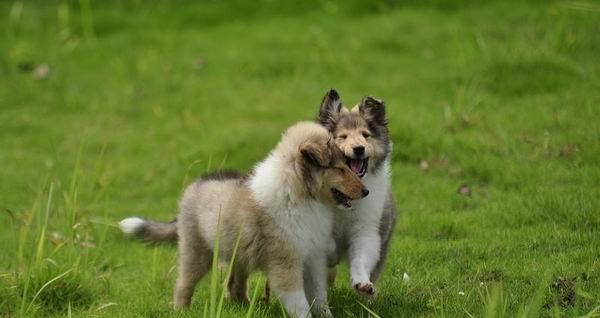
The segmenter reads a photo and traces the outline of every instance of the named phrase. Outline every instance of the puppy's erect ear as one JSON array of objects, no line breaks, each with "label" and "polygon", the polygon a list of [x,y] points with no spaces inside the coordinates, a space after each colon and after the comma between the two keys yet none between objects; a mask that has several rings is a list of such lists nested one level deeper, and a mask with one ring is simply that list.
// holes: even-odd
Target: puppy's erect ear
[{"label": "puppy's erect ear", "polygon": [[300,146],[300,151],[305,162],[311,165],[318,167],[325,167],[329,166],[331,158],[331,151],[329,147],[325,144],[321,144],[316,142],[309,141],[304,143]]},{"label": "puppy's erect ear", "polygon": [[342,105],[341,100],[339,95],[335,89],[331,89],[324,97],[321,103],[318,119],[319,123],[331,130],[333,129],[336,123],[338,115],[341,109]]},{"label": "puppy's erect ear", "polygon": [[359,106],[359,112],[367,121],[371,121],[379,125],[383,126],[387,125],[387,120],[385,112],[385,104],[383,101],[370,96],[366,96],[361,102]]}]

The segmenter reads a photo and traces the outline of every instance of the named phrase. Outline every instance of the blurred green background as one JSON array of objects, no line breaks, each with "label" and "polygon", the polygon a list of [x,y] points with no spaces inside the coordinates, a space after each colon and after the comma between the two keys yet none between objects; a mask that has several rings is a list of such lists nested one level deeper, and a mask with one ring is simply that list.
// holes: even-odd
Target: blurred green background
[{"label": "blurred green background", "polygon": [[[146,246],[125,240],[114,225],[121,217],[136,215],[168,220],[174,216],[181,189],[203,171],[225,168],[247,171],[269,152],[285,128],[296,121],[315,119],[321,97],[332,87],[338,89],[346,106],[355,104],[366,94],[385,99],[394,146],[392,183],[400,215],[386,271],[379,285],[379,297],[367,307],[381,317],[475,317],[600,316],[600,252],[600,4],[595,1],[196,1],[1,1],[0,5],[0,215],[0,316],[173,316],[170,301],[174,278],[175,248]],[[344,264],[329,298],[336,317],[372,317],[350,289]],[[199,287],[192,310],[177,316],[200,316],[209,297],[207,278]],[[272,300],[270,305],[258,304],[255,315],[281,315],[278,305]],[[225,302],[224,316],[240,316],[249,308]],[[265,283],[258,275],[252,287]],[[402,278],[406,271],[412,279],[407,283]]]}]

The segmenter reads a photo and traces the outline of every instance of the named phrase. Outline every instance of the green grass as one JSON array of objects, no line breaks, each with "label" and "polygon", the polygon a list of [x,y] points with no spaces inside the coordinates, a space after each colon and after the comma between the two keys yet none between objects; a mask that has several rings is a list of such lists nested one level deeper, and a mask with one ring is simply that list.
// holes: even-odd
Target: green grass
[{"label": "green grass", "polygon": [[[176,250],[168,246],[150,247],[125,239],[115,226],[117,220],[134,214],[168,221],[174,214],[182,187],[200,173],[220,167],[247,170],[273,147],[281,132],[292,122],[314,118],[321,96],[331,87],[337,88],[348,105],[371,93],[386,100],[394,148],[392,181],[400,216],[377,300],[370,305],[350,291],[345,263],[331,292],[330,302],[337,317],[538,317],[600,317],[600,5],[591,1],[540,2],[408,1],[347,2],[329,1],[262,2],[260,7],[241,1],[209,1],[202,3],[147,1],[8,1],[0,2],[0,259],[0,316],[200,317],[220,295],[220,282],[212,290],[209,276],[199,285],[190,311],[174,314],[170,303],[175,276]],[[281,315],[281,308],[274,300],[267,306],[259,299],[265,279],[256,274],[248,292],[258,300],[252,307],[255,316]],[[224,302],[222,316],[245,316],[251,307]],[[457,193],[464,184],[471,195]],[[402,281],[405,271],[412,277],[409,283]],[[36,68],[45,63],[48,73]],[[226,268],[215,278],[225,278]]]}]

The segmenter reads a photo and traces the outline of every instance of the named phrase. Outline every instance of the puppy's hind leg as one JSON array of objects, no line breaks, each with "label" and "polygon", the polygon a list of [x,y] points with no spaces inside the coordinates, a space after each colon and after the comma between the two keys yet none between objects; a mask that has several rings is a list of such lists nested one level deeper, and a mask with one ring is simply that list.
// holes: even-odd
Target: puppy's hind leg
[{"label": "puppy's hind leg", "polygon": [[195,287],[198,282],[209,270],[211,265],[212,255],[211,251],[202,240],[191,240],[191,242],[183,238],[179,244],[179,260],[178,262],[179,270],[174,293],[174,305],[176,309],[186,308],[190,306],[191,300]]},{"label": "puppy's hind leg", "polygon": [[238,302],[247,303],[249,302],[247,295],[247,285],[248,275],[246,269],[239,267],[234,267],[233,271],[229,279],[228,286],[229,295],[231,299]]}]

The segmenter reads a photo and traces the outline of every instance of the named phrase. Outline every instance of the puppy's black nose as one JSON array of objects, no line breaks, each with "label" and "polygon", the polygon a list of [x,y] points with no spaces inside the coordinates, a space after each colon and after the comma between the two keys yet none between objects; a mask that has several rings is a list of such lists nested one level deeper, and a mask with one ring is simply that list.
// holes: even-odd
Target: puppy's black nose
[{"label": "puppy's black nose", "polygon": [[369,194],[369,190],[365,188],[362,190],[362,192],[363,198],[367,196]]},{"label": "puppy's black nose", "polygon": [[353,148],[353,150],[354,154],[358,156],[362,156],[363,155],[365,151],[365,147],[363,146],[357,146]]}]

